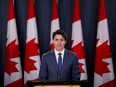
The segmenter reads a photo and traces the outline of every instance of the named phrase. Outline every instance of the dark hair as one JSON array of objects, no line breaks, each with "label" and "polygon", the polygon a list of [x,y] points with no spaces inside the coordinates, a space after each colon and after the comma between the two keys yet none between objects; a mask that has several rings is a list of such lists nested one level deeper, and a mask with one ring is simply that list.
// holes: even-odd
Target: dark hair
[{"label": "dark hair", "polygon": [[53,31],[52,39],[54,40],[55,35],[57,35],[57,34],[62,36],[65,40],[66,41],[67,41],[67,37],[66,33],[62,30],[59,29],[57,30],[54,32]]}]

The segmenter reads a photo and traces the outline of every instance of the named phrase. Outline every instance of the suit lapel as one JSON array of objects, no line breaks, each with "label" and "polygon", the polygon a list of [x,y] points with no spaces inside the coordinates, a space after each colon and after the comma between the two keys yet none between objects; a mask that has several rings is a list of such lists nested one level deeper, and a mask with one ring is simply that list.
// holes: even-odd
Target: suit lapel
[{"label": "suit lapel", "polygon": [[51,57],[52,59],[51,60],[53,64],[53,66],[57,73],[58,71],[57,63],[55,53],[53,50],[51,53]]},{"label": "suit lapel", "polygon": [[67,61],[67,55],[68,57],[67,53],[68,54],[66,50],[67,49],[65,49],[63,61],[63,64],[61,76],[62,76],[65,69],[65,67],[67,64],[66,65]]}]

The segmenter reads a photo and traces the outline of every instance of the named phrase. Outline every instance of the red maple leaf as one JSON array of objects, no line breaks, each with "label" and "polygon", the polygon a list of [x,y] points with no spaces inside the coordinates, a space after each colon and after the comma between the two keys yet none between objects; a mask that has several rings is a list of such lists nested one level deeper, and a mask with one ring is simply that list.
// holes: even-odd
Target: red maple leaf
[{"label": "red maple leaf", "polygon": [[38,43],[35,43],[35,38],[31,40],[27,43],[26,48],[26,52],[25,65],[25,71],[28,73],[33,70],[37,70],[37,69],[34,64],[36,61],[29,58],[32,56],[36,56],[39,55],[38,49],[39,51]]},{"label": "red maple leaf", "polygon": [[19,49],[17,44],[15,44],[16,40],[15,38],[15,40],[8,44],[8,46],[6,48],[6,63],[5,72],[9,74],[10,76],[12,72],[18,72],[18,70],[15,66],[17,63],[10,60],[15,58],[18,57],[19,57],[20,52],[19,54]]},{"label": "red maple leaf", "polygon": [[[77,44],[77,45],[72,48],[72,51],[76,53],[78,55],[78,59],[84,59],[85,57],[84,51],[84,47],[82,45],[82,40],[81,42]],[[85,73],[85,72],[82,67],[84,64],[80,63],[80,69],[81,73]],[[74,41],[75,40],[72,40],[72,45]]]},{"label": "red maple leaf", "polygon": [[[72,48],[72,51],[76,53],[77,54],[79,59],[83,59],[85,56],[84,51],[84,47],[82,45],[82,40],[81,42],[77,44],[77,45]],[[73,42],[74,42],[74,41],[73,40]]]},{"label": "red maple leaf", "polygon": [[54,44],[53,42],[50,46],[50,50],[53,50],[54,48]]},{"label": "red maple leaf", "polygon": [[80,71],[81,73],[85,73],[85,72],[82,67],[84,64],[80,63],[79,62],[80,66]]},{"label": "red maple leaf", "polygon": [[[106,44],[109,42],[107,41],[109,40],[106,41],[96,48],[96,52],[95,63],[95,72],[97,73],[101,76],[105,73],[111,72],[110,71],[107,67],[109,64],[109,63],[104,62],[103,59],[111,58],[110,46]],[[97,42],[98,42],[98,41],[97,40]]]}]

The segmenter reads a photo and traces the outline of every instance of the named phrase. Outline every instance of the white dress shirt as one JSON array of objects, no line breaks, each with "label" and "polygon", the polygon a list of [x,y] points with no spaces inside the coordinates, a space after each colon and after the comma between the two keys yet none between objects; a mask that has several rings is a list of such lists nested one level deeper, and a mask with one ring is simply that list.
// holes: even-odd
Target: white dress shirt
[{"label": "white dress shirt", "polygon": [[65,49],[64,49],[60,52],[59,52],[55,50],[54,49],[56,58],[57,64],[58,62],[58,57],[59,57],[58,53],[59,53],[63,54],[61,55],[62,59],[62,62],[63,64],[64,52]]}]

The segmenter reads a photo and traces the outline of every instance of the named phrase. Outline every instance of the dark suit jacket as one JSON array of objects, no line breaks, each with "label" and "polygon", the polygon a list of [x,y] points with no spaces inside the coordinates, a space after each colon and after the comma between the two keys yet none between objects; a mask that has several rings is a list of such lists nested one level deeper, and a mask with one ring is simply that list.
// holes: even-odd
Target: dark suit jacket
[{"label": "dark suit jacket", "polygon": [[51,81],[62,80],[66,81],[67,80],[80,80],[80,71],[79,62],[78,62],[76,54],[75,54],[72,52],[65,49],[63,63],[62,71],[61,76],[58,76],[58,68],[57,64],[54,50],[48,52],[43,55],[41,64],[40,68],[39,79],[42,80],[47,80]]}]

